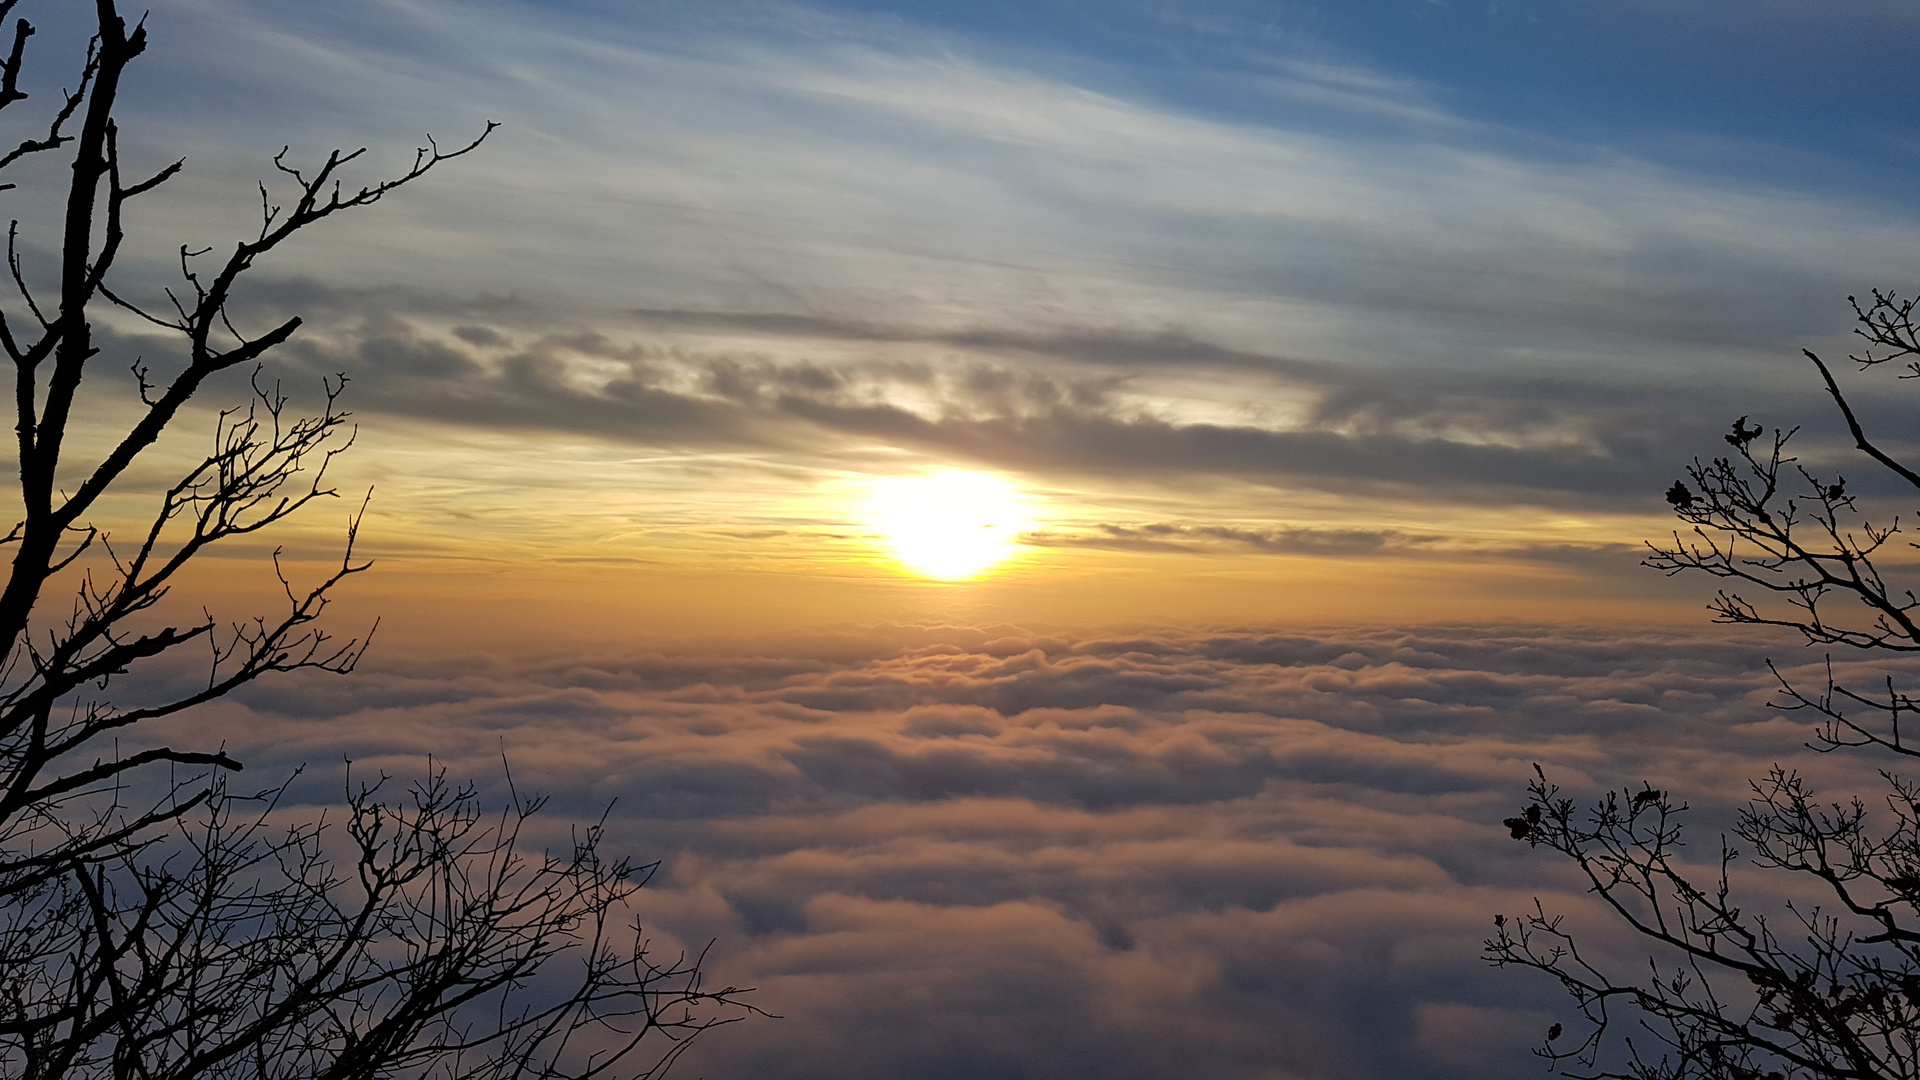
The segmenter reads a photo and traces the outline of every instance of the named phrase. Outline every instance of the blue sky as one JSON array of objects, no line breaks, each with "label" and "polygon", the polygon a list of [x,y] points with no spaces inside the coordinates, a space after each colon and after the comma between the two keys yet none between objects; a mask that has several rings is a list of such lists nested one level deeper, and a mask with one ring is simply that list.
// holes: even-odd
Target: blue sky
[{"label": "blue sky", "polygon": [[1198,112],[1256,122],[1273,118],[1277,104],[1246,85],[1285,63],[1324,64],[1402,82],[1457,115],[1544,140],[1603,146],[1741,178],[1904,195],[1916,160],[1908,106],[1917,79],[1907,54],[1916,17],[1894,3],[1785,4],[1677,3],[1459,2],[1379,0],[1320,5],[1294,2],[1088,3],[991,1],[982,3],[843,3],[823,6],[948,31],[1011,62],[1064,72],[1123,95],[1132,90]]}]

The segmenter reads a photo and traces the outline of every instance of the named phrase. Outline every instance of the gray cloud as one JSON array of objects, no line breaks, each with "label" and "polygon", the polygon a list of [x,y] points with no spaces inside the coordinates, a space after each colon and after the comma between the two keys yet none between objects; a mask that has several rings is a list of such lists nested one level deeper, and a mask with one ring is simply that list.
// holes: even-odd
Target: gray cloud
[{"label": "gray cloud", "polygon": [[[1253,370],[1261,359],[1178,335],[1090,338],[995,335],[967,359],[929,354],[780,356],[741,343],[707,339],[627,339],[604,332],[526,332],[455,310],[444,334],[393,315],[363,314],[350,329],[305,332],[282,351],[282,376],[297,379],[345,372],[353,379],[355,408],[486,428],[555,430],[653,446],[774,449],[804,455],[853,439],[1033,474],[1123,477],[1179,485],[1195,475],[1367,495],[1481,502],[1648,509],[1691,452],[1716,445],[1727,413],[1822,416],[1820,410],[1778,393],[1671,395],[1650,401],[1645,390],[1553,379],[1511,382],[1500,376],[1390,379],[1274,357],[1268,379],[1239,391],[1247,422],[1182,416],[1182,403],[1151,392],[1151,363],[1222,364],[1225,371]],[[1330,550],[1327,539],[1270,532],[1261,537],[1212,534],[1211,539],[1294,551]],[[154,362],[174,346],[139,335],[119,345]],[[1257,416],[1292,399],[1307,401],[1292,419]],[[897,341],[928,349],[939,336],[899,333]],[[1120,356],[1111,366],[1091,359],[1099,348]],[[1353,550],[1369,545],[1357,535],[1332,546]],[[871,342],[855,329],[834,346]],[[261,318],[292,309],[271,304],[256,309]],[[1426,542],[1400,536],[1402,549]]]},{"label": "gray cloud", "polygon": [[1300,528],[1257,529],[1155,523],[1139,526],[1102,525],[1096,532],[1086,535],[1035,533],[1023,537],[1023,542],[1034,546],[1095,547],[1148,551],[1201,552],[1225,547],[1294,554],[1348,555],[1417,550],[1443,538],[1436,536],[1407,536],[1393,530],[1328,529]]}]

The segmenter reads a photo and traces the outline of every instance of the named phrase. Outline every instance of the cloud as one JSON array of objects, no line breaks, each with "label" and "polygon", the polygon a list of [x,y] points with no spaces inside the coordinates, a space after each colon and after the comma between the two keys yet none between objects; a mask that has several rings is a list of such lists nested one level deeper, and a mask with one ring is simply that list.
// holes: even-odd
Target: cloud
[{"label": "cloud", "polygon": [[1110,547],[1125,550],[1200,552],[1213,545],[1295,554],[1373,554],[1389,549],[1417,549],[1441,538],[1433,536],[1404,536],[1391,530],[1289,528],[1266,530],[1254,530],[1217,526],[1194,526],[1154,523],[1141,526],[1102,525],[1096,534],[1077,536],[1036,533],[1022,538],[1024,543],[1042,546]]},{"label": "cloud", "polygon": [[[953,333],[940,340],[974,353],[935,360],[880,354],[779,354],[762,342],[637,342],[599,331],[516,333],[511,327],[464,322],[459,314],[440,334],[393,315],[367,315],[350,327],[305,332],[282,350],[282,372],[298,380],[347,373],[359,408],[495,431],[559,431],[660,448],[773,451],[803,463],[862,448],[876,460],[898,449],[1046,478],[1108,477],[1180,486],[1192,478],[1228,479],[1370,497],[1647,510],[1688,451],[1714,441],[1725,411],[1771,405],[1791,415],[1786,396],[1757,392],[1645,403],[1641,392],[1456,378],[1447,390],[1421,391],[1429,376],[1390,381],[1275,356],[1268,368],[1271,390],[1229,409],[1159,395],[1155,364],[1214,363],[1229,371],[1255,368],[1260,358],[1175,336],[1068,338]],[[1211,539],[1302,552],[1333,549],[1305,534],[1219,532],[1239,527],[1201,523]],[[834,333],[837,347],[907,339],[904,331],[808,324],[808,333]],[[172,347],[148,335],[133,335],[123,346],[151,359]]]},{"label": "cloud", "polygon": [[[279,146],[373,145],[364,176],[405,161],[421,130],[474,130],[486,116],[508,122],[487,146],[365,214],[332,222],[262,269],[237,303],[244,324],[300,313],[309,321],[287,358],[296,372],[354,374],[356,408],[487,431],[551,432],[688,451],[765,451],[803,468],[873,470],[906,456],[999,468],[1063,486],[1247,484],[1366,500],[1645,514],[1681,463],[1733,415],[1821,416],[1793,350],[1842,329],[1846,292],[1913,277],[1916,222],[1903,207],[1682,172],[1594,148],[1543,142],[1446,114],[1429,87],[1347,60],[1276,45],[1240,89],[1293,102],[1255,115],[1221,116],[902,20],[779,4],[613,9],[343,4],[315,16],[202,0],[157,17],[126,125],[129,154],[160,161],[191,145],[191,173],[148,197],[126,257],[122,292],[159,304],[182,243],[225,245],[257,212],[253,181]],[[1213,7],[1192,33],[1274,44],[1311,18]],[[48,266],[35,213],[21,203],[30,267]],[[1194,520],[1192,526],[1273,531],[1318,522]],[[1389,128],[1345,126],[1357,111],[1401,116]],[[128,323],[127,352],[149,347]]]},{"label": "cloud", "polygon": [[[682,16],[659,25],[494,4],[457,20],[428,8],[343,9],[296,38],[256,13],[212,4],[188,9],[185,41],[153,58],[155,124],[181,129],[167,103],[209,78],[237,81],[257,66],[275,101],[322,88],[341,108],[273,113],[256,100],[231,129],[193,132],[211,166],[238,168],[242,143],[324,142],[353,119],[374,125],[354,138],[417,141],[416,119],[438,109],[443,127],[483,111],[510,122],[486,152],[306,248],[301,265],[338,285],[368,277],[444,293],[510,295],[557,314],[641,309],[736,312],[748,319],[902,324],[975,333],[1184,334],[1229,350],[1275,352],[1346,364],[1479,366],[1491,359],[1562,370],[1603,362],[1647,377],[1688,353],[1717,365],[1837,325],[1832,304],[1864,278],[1890,280],[1910,272],[1911,224],[1897,209],[1740,186],[1576,148],[1531,146],[1475,129],[1336,139],[1295,113],[1229,124],[968,55],[963,42],[789,8],[757,22],[721,5],[709,24]],[[186,227],[214,212],[219,184],[251,214],[251,175],[209,176],[170,211]],[[1315,84],[1377,89],[1395,84],[1390,75],[1293,61]],[[156,272],[171,264],[171,245],[159,245]]]},{"label": "cloud", "polygon": [[298,677],[260,684],[154,737],[225,742],[256,776],[307,762],[299,799],[330,803],[343,751],[360,774],[416,775],[426,755],[497,790],[503,752],[519,789],[552,792],[556,842],[567,818],[609,814],[618,845],[667,860],[640,910],[665,945],[719,941],[710,957],[719,980],[761,987],[762,1005],[786,1018],[713,1037],[697,1069],[764,1076],[1131,1076],[1481,1078],[1533,1075],[1526,1049],[1567,1010],[1548,985],[1484,968],[1477,955],[1493,913],[1522,911],[1536,895],[1579,923],[1597,958],[1635,965],[1638,952],[1551,857],[1510,841],[1503,827],[1537,761],[1577,799],[1644,780],[1686,796],[1696,831],[1728,826],[1751,778],[1776,761],[1795,761],[1822,792],[1873,791],[1872,760],[1806,755],[1804,724],[1767,716],[1770,652],[1794,678],[1818,678],[1819,658],[1724,634],[1467,624],[1317,632],[1173,631],[1066,639],[1001,627],[884,626],[736,655],[622,654],[602,644],[559,648],[549,657],[399,655],[345,680]]}]

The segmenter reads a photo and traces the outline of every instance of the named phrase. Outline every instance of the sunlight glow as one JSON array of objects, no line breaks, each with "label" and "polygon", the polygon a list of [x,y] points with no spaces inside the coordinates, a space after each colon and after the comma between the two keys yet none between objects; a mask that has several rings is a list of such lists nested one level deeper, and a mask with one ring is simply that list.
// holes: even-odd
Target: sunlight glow
[{"label": "sunlight glow", "polygon": [[1009,558],[1018,544],[1018,536],[1030,527],[1028,508],[1015,486],[992,474],[957,470],[948,470],[919,476],[875,479],[868,509],[874,526],[885,536],[898,563],[924,577],[953,581],[976,578]]}]

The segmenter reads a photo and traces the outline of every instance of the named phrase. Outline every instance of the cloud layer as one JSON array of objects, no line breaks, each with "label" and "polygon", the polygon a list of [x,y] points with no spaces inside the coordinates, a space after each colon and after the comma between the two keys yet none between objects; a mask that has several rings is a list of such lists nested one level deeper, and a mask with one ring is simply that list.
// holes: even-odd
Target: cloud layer
[{"label": "cloud layer", "polygon": [[1166,633],[1066,641],[1005,628],[879,627],[754,656],[582,655],[554,661],[403,656],[347,680],[290,680],[258,686],[195,722],[194,738],[224,737],[256,774],[308,762],[302,796],[331,802],[343,748],[359,771],[417,775],[427,754],[461,774],[497,778],[503,750],[520,788],[552,792],[558,820],[610,812],[618,845],[666,860],[641,909],[664,943],[715,940],[715,977],[760,988],[761,1004],[784,1017],[716,1034],[695,1071],[796,1080],[805,1077],[1522,1077],[1537,1071],[1526,1051],[1565,1010],[1544,984],[1483,968],[1477,953],[1495,912],[1520,912],[1535,896],[1585,922],[1596,956],[1631,964],[1636,948],[1591,910],[1561,865],[1508,839],[1503,826],[1536,762],[1579,797],[1643,780],[1687,795],[1701,830],[1726,825],[1749,777],[1791,759],[1828,791],[1872,790],[1869,762],[1806,755],[1803,725],[1768,716],[1761,643],[1658,633],[1467,625],[1391,631]]}]

